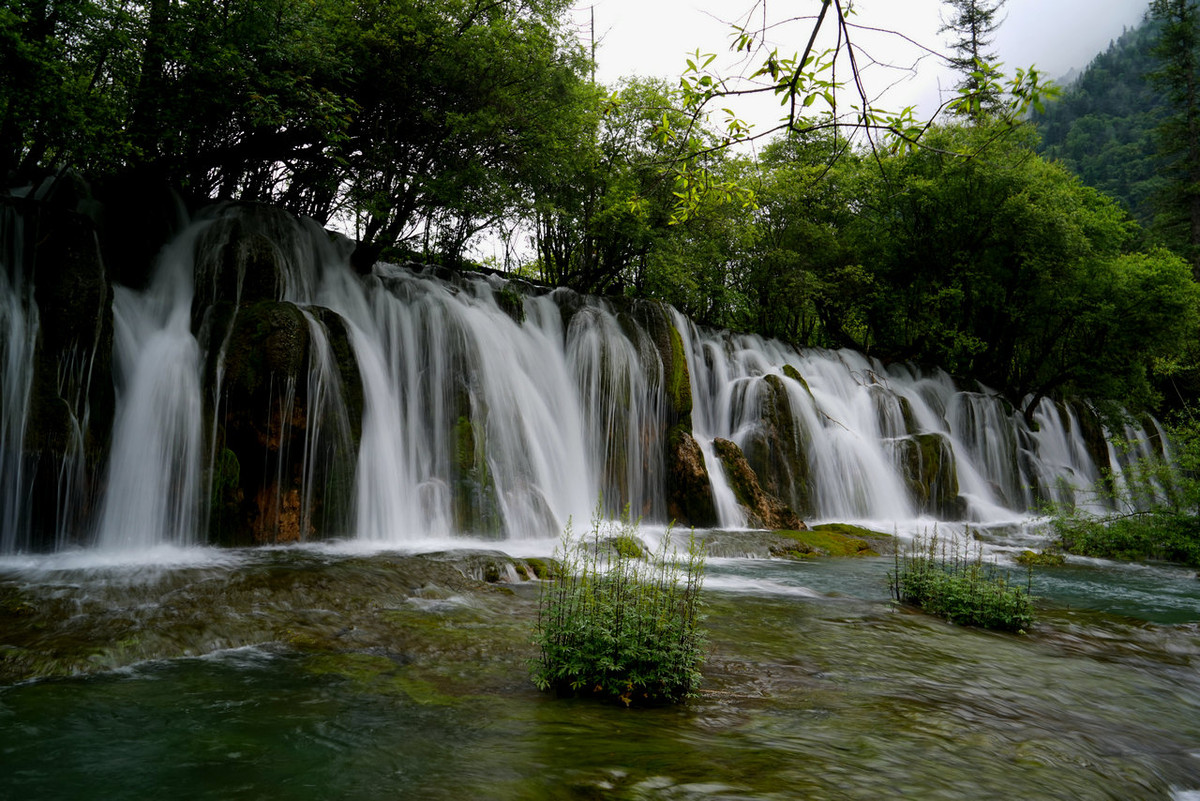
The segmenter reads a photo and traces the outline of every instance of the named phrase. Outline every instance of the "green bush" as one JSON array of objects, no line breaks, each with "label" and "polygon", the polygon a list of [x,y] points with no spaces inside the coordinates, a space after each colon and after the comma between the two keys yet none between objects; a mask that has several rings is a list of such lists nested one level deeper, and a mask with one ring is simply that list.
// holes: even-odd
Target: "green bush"
[{"label": "green bush", "polygon": [[[541,653],[532,666],[532,679],[539,689],[555,691],[561,695],[589,695],[630,703],[676,702],[689,696],[700,681],[699,667],[705,642],[700,613],[704,563],[703,549],[692,536],[682,557],[673,547],[669,529],[656,552],[639,556],[635,549],[606,547],[605,525],[597,514],[590,536],[577,541],[568,526],[556,558],[562,566],[543,587],[534,641]],[[626,516],[615,541],[631,542],[636,527]]]},{"label": "green bush", "polygon": [[1163,454],[1134,461],[1127,466],[1120,482],[1110,471],[1093,491],[1114,511],[1104,514],[1096,514],[1069,507],[1052,509],[1049,522],[1060,548],[1069,553],[1118,560],[1166,560],[1200,568],[1200,422],[1189,409],[1169,432],[1172,451],[1169,458]]},{"label": "green bush", "polygon": [[1029,589],[1029,574],[1025,586],[1011,584],[1009,573],[983,561],[981,547],[977,546],[973,557],[968,546],[956,539],[948,543],[940,541],[936,532],[930,538],[918,537],[903,553],[897,548],[895,573],[889,573],[890,592],[897,602],[911,604],[954,623],[998,630],[1022,632],[1033,625],[1033,598]]}]

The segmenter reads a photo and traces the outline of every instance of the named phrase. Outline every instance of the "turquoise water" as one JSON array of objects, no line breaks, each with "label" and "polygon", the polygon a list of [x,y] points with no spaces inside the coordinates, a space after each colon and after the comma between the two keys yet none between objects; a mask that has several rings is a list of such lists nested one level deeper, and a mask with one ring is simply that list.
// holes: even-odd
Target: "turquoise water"
[{"label": "turquoise water", "polygon": [[[387,557],[319,557],[285,550],[135,577],[113,569],[0,573],[0,585],[52,596],[78,611],[61,625],[110,626],[114,615],[141,629],[141,645],[188,639],[214,642],[212,630],[195,628],[187,612],[223,622],[226,640],[262,638],[260,618],[284,618],[275,639],[190,656],[144,659],[91,674],[0,686],[0,799],[613,799],[958,798],[1184,799],[1200,789],[1200,583],[1184,570],[1091,564],[1038,573],[1034,590],[1045,596],[1039,626],[1025,637],[959,628],[888,604],[884,581],[891,559],[794,562],[719,559],[710,566],[708,623],[711,644],[701,694],[679,708],[627,709],[541,695],[526,680],[527,640],[538,591],[532,582],[500,588],[437,590],[429,582],[407,599],[396,588],[415,584],[409,565]],[[68,646],[29,625],[18,632],[28,647]],[[0,631],[16,631],[14,617],[11,607]],[[102,595],[106,612],[88,605]],[[110,647],[102,660],[121,661]]]}]

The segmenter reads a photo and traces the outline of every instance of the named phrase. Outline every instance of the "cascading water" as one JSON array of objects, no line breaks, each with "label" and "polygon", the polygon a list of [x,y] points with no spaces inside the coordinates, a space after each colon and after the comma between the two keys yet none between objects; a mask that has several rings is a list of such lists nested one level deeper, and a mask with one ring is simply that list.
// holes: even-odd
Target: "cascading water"
[{"label": "cascading water", "polygon": [[10,553],[25,548],[28,533],[27,498],[30,491],[30,478],[24,443],[33,378],[33,360],[38,330],[38,309],[34,302],[32,281],[26,276],[23,219],[15,210],[6,205],[0,205],[0,553]]},{"label": "cascading water", "polygon": [[[807,484],[805,514],[815,519],[872,521],[888,524],[923,517],[988,522],[1012,521],[1029,516],[1041,502],[1054,500],[1099,509],[1091,489],[1102,474],[1088,450],[1076,412],[1043,399],[1034,417],[1039,425],[1032,429],[1001,397],[985,388],[964,392],[942,371],[919,371],[907,365],[886,366],[855,352],[810,350],[801,353],[778,342],[718,332],[704,332],[677,315],[692,375],[696,438],[728,437],[750,454],[773,413],[767,406],[790,409],[792,427],[804,444],[801,472]],[[1143,458],[1152,454],[1149,435],[1130,426],[1123,433]],[[1133,460],[1113,455],[1110,459],[1118,481]],[[786,405],[769,400],[772,381],[786,389]],[[722,510],[722,526],[737,526],[739,518]],[[934,502],[938,483],[954,497]]]},{"label": "cascading water", "polygon": [[107,484],[97,531],[97,544],[104,549],[143,550],[162,544],[185,546],[195,544],[199,538],[203,458],[200,350],[191,330],[194,245],[200,229],[193,228],[163,252],[151,285],[141,294],[120,286],[114,288],[115,372],[117,407]]},{"label": "cascading water", "polygon": [[[673,457],[669,427],[686,421],[702,456],[719,525],[740,528],[750,519],[730,485],[713,443],[723,438],[737,445],[765,490],[808,519],[873,521],[885,528],[915,520],[1011,521],[1025,519],[1043,501],[1095,503],[1085,489],[1103,476],[1078,410],[1042,400],[1033,426],[986,387],[960,388],[943,372],[881,363],[856,353],[793,349],[773,340],[701,330],[679,314],[652,304],[584,298],[566,291],[537,292],[494,276],[444,278],[384,263],[364,278],[349,268],[349,246],[316,226],[270,210],[234,206],[218,210],[170,245],[146,291],[115,288],[117,408],[104,491],[93,524],[99,546],[140,550],[160,544],[283,542],[344,536],[382,544],[464,535],[510,539],[555,536],[571,517],[587,520],[599,502],[610,515],[626,509],[647,523],[666,523]],[[5,217],[4,331],[2,551],[14,552],[27,540],[20,438],[29,394],[29,366],[38,311],[18,269],[20,240]],[[687,363],[690,410],[668,395],[667,363]],[[1106,455],[1118,482],[1134,460],[1115,452]],[[1148,454],[1153,436],[1132,427],[1124,433]]]}]

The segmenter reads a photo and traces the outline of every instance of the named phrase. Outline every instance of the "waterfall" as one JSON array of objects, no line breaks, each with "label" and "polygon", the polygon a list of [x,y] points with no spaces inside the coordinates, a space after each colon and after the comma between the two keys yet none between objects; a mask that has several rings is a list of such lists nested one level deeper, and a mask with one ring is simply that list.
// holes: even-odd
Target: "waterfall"
[{"label": "waterfall", "polygon": [[123,287],[114,287],[114,379],[117,389],[117,407],[107,481],[97,532],[97,544],[103,549],[142,550],[161,544],[188,546],[199,540],[203,459],[201,384],[201,353],[191,330],[194,245],[201,229],[193,227],[163,252],[150,286],[142,293]]},{"label": "waterfall", "polygon": [[[1054,501],[1102,511],[1104,505],[1091,490],[1101,479],[1101,470],[1088,451],[1077,412],[1044,399],[1038,407],[1033,428],[998,394],[983,386],[960,390],[950,376],[939,370],[919,370],[909,365],[885,365],[853,351],[796,350],[776,341],[718,331],[704,331],[677,314],[692,376],[695,436],[700,439],[728,438],[747,450],[765,426],[762,398],[770,376],[785,387],[795,426],[805,441],[808,508],[802,513],[816,520],[861,520],[888,524],[923,517],[947,519],[946,507],[919,509],[914,503],[913,475],[901,455],[918,454],[920,442],[936,442],[938,467],[924,463],[925,470],[944,469],[952,476],[965,521],[984,523],[1020,520],[1036,513],[1042,502]],[[1135,448],[1129,456],[1110,450],[1109,458],[1118,482],[1138,459],[1152,455],[1152,433],[1130,426],[1122,434]],[[735,511],[721,510],[722,526],[736,526],[742,521]]]},{"label": "waterfall", "polygon": [[[209,212],[165,249],[145,290],[114,286],[113,380],[118,394],[110,448],[95,509],[82,508],[73,487],[87,483],[79,460],[63,457],[57,481],[61,522],[87,517],[98,547],[130,550],[214,542],[241,544],[344,538],[385,545],[461,536],[502,539],[554,537],[570,519],[588,520],[596,507],[657,524],[667,523],[671,462],[669,427],[686,424],[704,462],[718,525],[738,529],[750,519],[716,454],[718,438],[734,443],[764,490],[807,520],[863,521],[887,529],[912,521],[1008,522],[1029,520],[1046,501],[1104,508],[1090,490],[1111,469],[1114,482],[1127,487],[1138,458],[1161,451],[1162,434],[1153,423],[1123,431],[1134,452],[1105,451],[1099,423],[1084,408],[1041,400],[1030,423],[996,392],[931,369],[888,364],[851,351],[799,350],[762,337],[702,329],[674,310],[654,304],[541,290],[496,275],[454,274],[381,262],[365,277],[349,267],[350,243],[306,222],[263,207],[229,206]],[[24,443],[39,314],[23,262],[19,217],[5,209],[0,294],[3,384],[0,402],[0,554],[29,548],[30,451]],[[78,394],[76,356],[66,353],[57,389],[64,398]],[[685,361],[691,403],[682,409],[666,369]],[[81,535],[63,529],[39,541],[60,547]],[[75,426],[68,449],[82,450],[84,424]]]},{"label": "waterfall", "polygon": [[38,310],[33,298],[33,284],[26,274],[27,265],[24,244],[24,221],[16,211],[7,205],[0,205],[0,553],[11,553],[26,547],[28,528],[27,510],[31,476],[24,444],[33,379],[33,362],[39,323]]}]

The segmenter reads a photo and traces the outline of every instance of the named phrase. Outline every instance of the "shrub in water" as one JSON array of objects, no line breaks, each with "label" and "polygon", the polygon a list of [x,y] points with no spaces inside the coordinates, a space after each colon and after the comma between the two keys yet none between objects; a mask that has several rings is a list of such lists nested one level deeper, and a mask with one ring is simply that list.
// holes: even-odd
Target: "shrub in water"
[{"label": "shrub in water", "polygon": [[949,544],[939,540],[936,530],[931,538],[918,537],[903,554],[897,548],[895,572],[888,574],[891,592],[896,601],[917,606],[927,612],[944,618],[953,623],[1007,631],[1023,631],[1033,625],[1033,600],[1030,589],[1031,574],[1027,573],[1026,587],[1012,584],[1008,573],[982,561],[982,547],[977,547],[973,557],[967,545],[954,540]]},{"label": "shrub in water", "polygon": [[[569,525],[556,556],[561,567],[550,581],[543,585],[535,641],[541,652],[532,669],[533,682],[541,689],[566,694],[596,695],[630,704],[678,701],[690,695],[699,682],[704,636],[699,624],[704,564],[703,549],[692,536],[683,556],[672,547],[669,529],[656,552],[639,555],[638,549],[607,546],[603,530],[607,528],[597,513],[590,536],[576,541]],[[636,528],[626,514],[615,541],[631,542]]]}]

